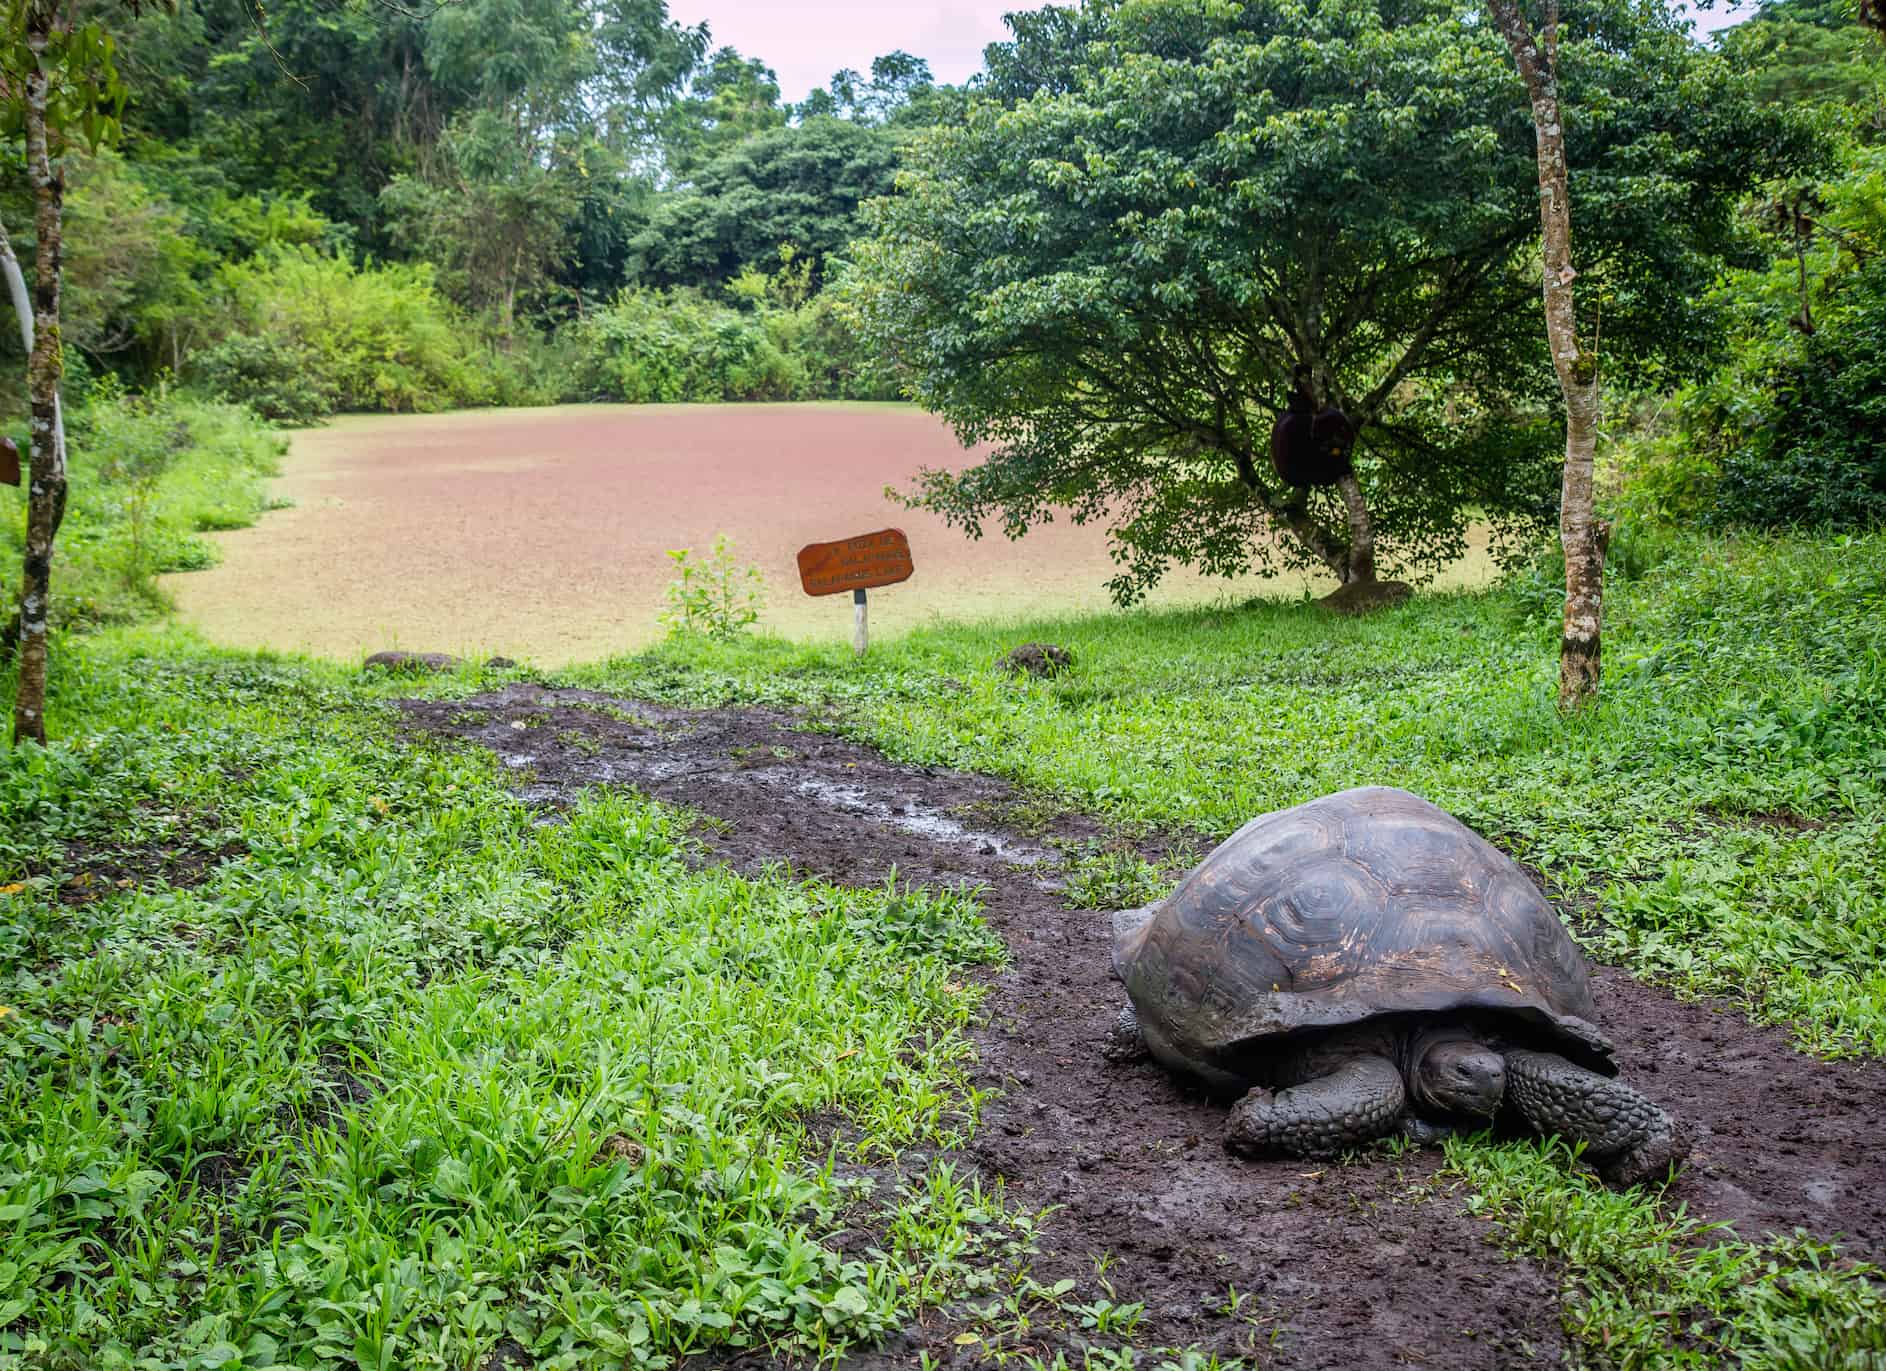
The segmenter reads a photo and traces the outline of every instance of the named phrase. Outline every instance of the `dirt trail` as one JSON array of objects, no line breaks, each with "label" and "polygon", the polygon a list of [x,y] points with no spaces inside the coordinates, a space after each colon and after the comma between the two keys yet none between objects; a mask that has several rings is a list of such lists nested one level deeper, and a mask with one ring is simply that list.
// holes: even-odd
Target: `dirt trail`
[{"label": "dirt trail", "polygon": [[[1059,1206],[1044,1231],[1042,1278],[1092,1279],[1094,1258],[1108,1253],[1118,1300],[1146,1303],[1136,1346],[1194,1346],[1287,1368],[1492,1367],[1553,1363],[1563,1359],[1556,1277],[1542,1266],[1503,1257],[1436,1175],[1435,1150],[1349,1165],[1237,1162],[1219,1146],[1225,1111],[1152,1065],[1124,1067],[1105,1062],[1098,1046],[1122,999],[1108,969],[1106,916],[1067,908],[1058,894],[1050,843],[1107,836],[1097,821],[1064,815],[1035,838],[960,817],[1003,812],[1020,797],[993,777],[897,765],[857,743],[797,730],[787,716],[763,710],[680,711],[586,692],[519,685],[471,700],[404,703],[413,726],[487,745],[520,774],[521,792],[548,805],[589,784],[621,784],[727,822],[699,835],[718,858],[747,873],[778,861],[846,884],[879,884],[891,874],[919,884],[984,883],[987,917],[1008,944],[1011,962],[992,978],[985,1025],[976,1033],[984,1082],[1001,1090],[986,1108],[970,1160],[1029,1207]],[[1696,1161],[1674,1194],[1702,1216],[1731,1221],[1748,1236],[1800,1227],[1871,1259],[1886,1255],[1886,1160],[1872,1144],[1886,1119],[1886,1067],[1819,1064],[1724,1008],[1682,1003],[1608,968],[1596,978],[1605,1027],[1620,1044],[1626,1075],[1687,1120],[1697,1135]],[[943,1366],[976,1363],[943,1326],[914,1328],[853,1367],[912,1366],[923,1349]],[[1256,1323],[1221,1313],[1230,1286],[1248,1294]]]}]

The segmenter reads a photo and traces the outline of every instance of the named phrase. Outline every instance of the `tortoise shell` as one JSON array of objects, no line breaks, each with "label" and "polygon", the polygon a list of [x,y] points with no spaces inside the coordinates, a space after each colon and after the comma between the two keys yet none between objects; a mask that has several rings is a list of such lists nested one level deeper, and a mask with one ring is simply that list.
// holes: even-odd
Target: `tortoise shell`
[{"label": "tortoise shell", "polygon": [[1533,1035],[1588,1067],[1612,1074],[1611,1047],[1597,1029],[1586,961],[1547,901],[1515,863],[1443,810],[1402,789],[1371,787],[1345,791],[1254,819],[1211,853],[1164,903],[1115,916],[1114,962],[1155,1056],[1221,1084],[1236,1084],[1235,1062],[1263,1039],[1343,1027],[1387,1015],[1490,1010],[1524,1023]]}]

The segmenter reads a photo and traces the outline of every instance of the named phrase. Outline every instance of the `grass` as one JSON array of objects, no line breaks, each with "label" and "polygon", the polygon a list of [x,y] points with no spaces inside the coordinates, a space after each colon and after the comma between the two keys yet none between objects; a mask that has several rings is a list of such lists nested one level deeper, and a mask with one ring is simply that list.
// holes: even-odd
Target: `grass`
[{"label": "grass", "polygon": [[[1611,583],[1604,704],[1590,717],[1562,721],[1552,706],[1558,586],[1543,573],[1486,593],[1433,596],[1362,622],[1334,620],[1308,606],[1256,601],[1239,608],[922,630],[853,662],[843,650],[756,639],[730,645],[698,641],[568,674],[570,680],[696,702],[741,699],[793,704],[908,761],[998,773],[1054,800],[1132,824],[1223,837],[1254,815],[1356,784],[1397,784],[1424,794],[1542,871],[1585,920],[1579,931],[1595,952],[1686,993],[1731,995],[1760,1020],[1789,1024],[1805,1049],[1829,1056],[1886,1054],[1886,536],[1819,541],[1808,538],[1689,544],[1639,577]],[[995,658],[1025,635],[1071,646],[1076,668],[1051,682],[1017,681],[994,669]]]},{"label": "grass", "polygon": [[[489,760],[399,740],[373,686],[313,664],[213,653],[172,632],[132,630],[64,648],[50,748],[0,754],[0,1366],[457,1365],[507,1339],[547,1366],[666,1361],[714,1345],[813,1359],[950,1301],[984,1356],[1024,1364],[1028,1330],[1080,1330],[1090,1366],[1192,1365],[1182,1352],[1136,1353],[1130,1290],[1039,1288],[1027,1273],[1031,1221],[934,1162],[896,1163],[967,1135],[977,1099],[964,1074],[977,993],[964,968],[1001,956],[963,891],[855,890],[687,867],[684,818],[626,796],[596,794],[547,827],[508,795]],[[691,639],[568,674],[568,680],[676,701],[785,703],[906,760],[998,772],[1023,784],[1031,813],[1075,805],[1137,828],[1216,839],[1256,813],[1360,782],[1405,784],[1461,815],[1556,884],[1592,950],[1684,993],[1726,994],[1823,1056],[1879,1056],[1886,1040],[1886,536],[1625,545],[1611,590],[1604,705],[1568,722],[1550,708],[1556,589],[1549,572],[1351,622],[1293,604],[932,629],[877,646],[862,663],[837,648]],[[1612,1195],[1581,1177],[1557,1145],[1450,1143],[1445,1174],[1502,1243],[1551,1263],[1567,1284],[1567,1328],[1594,1365],[1874,1366],[1886,1312],[1876,1274],[1804,1238],[1757,1245],[1714,1231],[1644,1190]],[[1157,898],[1172,877],[1121,848],[1070,853],[1069,899],[1100,908]],[[1025,636],[1072,646],[1075,670],[1048,683],[1003,676],[994,659]],[[867,1191],[860,1161],[893,1179]]]},{"label": "grass", "polygon": [[[794,705],[905,760],[1002,773],[1039,797],[1149,828],[1224,837],[1252,815],[1355,784],[1402,784],[1451,810],[1541,871],[1576,916],[1590,949],[1680,993],[1729,996],[1754,1019],[1787,1026],[1802,1049],[1833,1058],[1886,1052],[1886,535],[1832,539],[1682,540],[1622,549],[1609,594],[1605,699],[1592,715],[1565,721],[1551,707],[1559,587],[1545,570],[1484,593],[1432,597],[1362,622],[1328,620],[1309,607],[1260,602],[1210,611],[926,630],[853,663],[837,652],[763,641],[685,646],[572,674],[585,683],[702,702],[757,699]],[[1571,1170],[1561,1148],[1453,1144],[1447,1166],[1509,1245],[1558,1266],[1568,1286],[1567,1329],[1594,1364],[1624,1366],[1872,1367],[1886,1362],[1877,1331],[1886,1321],[1879,1276],[1806,1239],[1752,1245],[1665,1208],[1653,1191],[1611,1194]],[[1070,898],[1102,908],[1158,895],[1163,875],[1120,853],[1093,852],[1075,863]],[[993,668],[997,656],[1025,636],[1071,646],[1077,668],[1052,682],[1014,681]]]},{"label": "grass", "polygon": [[[264,483],[287,448],[284,440],[240,407],[165,392],[136,398],[105,387],[74,409],[69,421],[69,499],[54,560],[54,613],[60,627],[85,628],[150,620],[168,608],[153,579],[160,572],[203,569],[216,563],[217,550],[201,533],[247,527],[270,505]],[[26,498],[24,490],[0,486],[0,603],[9,615],[17,603]],[[11,430],[23,454],[28,448],[23,424]]]},{"label": "grass", "polygon": [[[0,754],[0,1366],[26,1367],[467,1366],[507,1339],[550,1368],[624,1358],[652,1367],[706,1346],[762,1346],[813,1358],[897,1324],[953,1289],[967,1262],[1006,1231],[1002,1206],[934,1163],[878,1194],[842,1162],[959,1141],[973,1123],[976,1096],[962,1075],[977,993],[961,969],[1001,956],[965,892],[856,890],[685,866],[685,820],[632,797],[595,794],[550,826],[507,793],[490,760],[402,742],[366,689],[324,669],[202,653],[157,634],[86,646],[82,677],[63,676],[54,748]],[[138,878],[162,855],[185,867],[218,859],[195,889]],[[821,1138],[819,1119],[848,1120],[844,1147]],[[866,1238],[845,1256],[836,1239],[861,1228]]]},{"label": "grass", "polygon": [[1869,1370],[1886,1364],[1886,1302],[1875,1271],[1854,1265],[1828,1246],[1799,1235],[1762,1244],[1740,1242],[1680,1211],[1672,1213],[1643,1202],[1639,1194],[1611,1192],[1570,1166],[1571,1156],[1558,1140],[1493,1147],[1476,1140],[1449,1139],[1448,1168],[1467,1186],[1469,1210],[1497,1220],[1507,1246],[1556,1264],[1565,1278],[1565,1328],[1605,1364],[1622,1368],[1739,1366],[1751,1371],[1806,1371],[1810,1368]]}]

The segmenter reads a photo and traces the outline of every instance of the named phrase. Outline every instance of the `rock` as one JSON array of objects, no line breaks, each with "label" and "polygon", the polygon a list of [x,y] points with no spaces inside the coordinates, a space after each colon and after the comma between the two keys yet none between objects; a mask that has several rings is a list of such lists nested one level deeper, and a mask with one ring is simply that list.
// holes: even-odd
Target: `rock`
[{"label": "rock", "polygon": [[432,652],[420,653],[400,651],[383,651],[371,655],[364,661],[363,670],[379,670],[389,672],[442,672],[452,670],[461,665],[461,659],[448,654]]},{"label": "rock", "polygon": [[1024,673],[1039,678],[1052,677],[1072,666],[1073,658],[1069,650],[1053,644],[1031,642],[1014,648],[999,660],[998,666],[1011,674],[1019,675]]},{"label": "rock", "polygon": [[484,663],[485,667],[490,670],[507,670],[516,668],[518,664],[515,660],[502,656],[493,656]]},{"label": "rock", "polygon": [[1349,615],[1363,615],[1404,603],[1413,595],[1412,587],[1400,581],[1371,581],[1352,583],[1344,586],[1316,602],[1322,607],[1333,612]]}]

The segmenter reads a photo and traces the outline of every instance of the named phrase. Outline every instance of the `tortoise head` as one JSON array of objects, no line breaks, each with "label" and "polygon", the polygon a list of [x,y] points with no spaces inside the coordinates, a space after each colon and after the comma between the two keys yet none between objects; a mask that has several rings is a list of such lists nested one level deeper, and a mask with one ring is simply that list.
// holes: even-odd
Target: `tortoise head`
[{"label": "tortoise head", "polygon": [[1502,1055],[1463,1032],[1441,1032],[1416,1040],[1408,1077],[1415,1100],[1422,1113],[1453,1117],[1491,1118],[1500,1107],[1505,1085],[1505,1065]]}]

